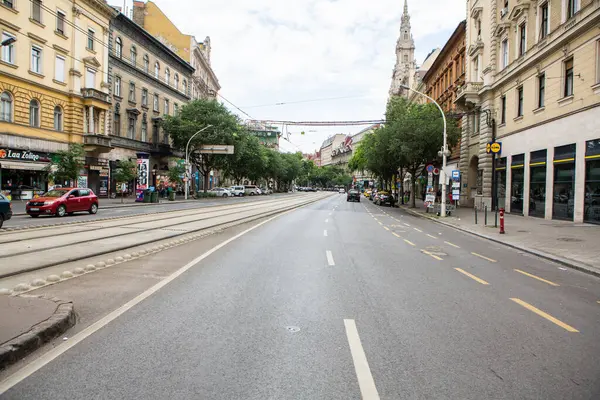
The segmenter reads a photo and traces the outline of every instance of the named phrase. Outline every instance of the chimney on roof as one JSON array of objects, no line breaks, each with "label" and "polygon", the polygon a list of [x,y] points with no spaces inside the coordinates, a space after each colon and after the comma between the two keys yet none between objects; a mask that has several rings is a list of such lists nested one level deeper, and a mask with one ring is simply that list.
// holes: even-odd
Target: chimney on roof
[{"label": "chimney on roof", "polygon": [[134,22],[142,27],[144,27],[145,17],[145,3],[144,1],[140,1],[134,0],[133,3],[133,8],[132,12],[133,16],[132,18]]}]

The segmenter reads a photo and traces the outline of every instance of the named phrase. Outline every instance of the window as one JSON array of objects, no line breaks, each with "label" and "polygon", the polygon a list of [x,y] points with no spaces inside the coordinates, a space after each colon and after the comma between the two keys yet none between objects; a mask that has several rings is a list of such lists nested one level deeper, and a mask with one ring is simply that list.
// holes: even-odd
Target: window
[{"label": "window", "polygon": [[538,76],[538,108],[541,108],[545,106],[545,74],[542,74]]},{"label": "window", "polygon": [[32,13],[31,18],[35,21],[39,22],[40,23],[42,22],[41,17],[42,13],[41,11],[42,5],[42,1],[40,0],[32,0]]},{"label": "window", "polygon": [[54,109],[54,130],[58,131],[62,131],[63,129],[63,112],[61,107],[57,105]]},{"label": "window", "polygon": [[501,44],[502,48],[502,68],[506,68],[508,66],[509,54],[508,43],[508,39],[504,39]]},{"label": "window", "polygon": [[478,82],[479,82],[479,56],[475,56],[473,63],[474,68],[473,69],[474,77],[473,81]]},{"label": "window", "polygon": [[14,4],[13,0],[3,0],[2,2],[5,7],[9,8],[14,9]]},{"label": "window", "polygon": [[549,7],[548,2],[545,2],[540,8],[540,38],[542,39],[546,38],[549,32]]},{"label": "window", "polygon": [[148,90],[144,88],[143,90],[142,88],[142,106],[147,106],[148,104]]},{"label": "window", "polygon": [[526,50],[526,24],[524,23],[519,26],[519,56],[523,56],[525,54]]},{"label": "window", "polygon": [[135,92],[136,92],[135,84],[134,82],[130,82],[129,89],[129,95],[128,100],[132,102],[135,102],[136,100]]},{"label": "window", "polygon": [[572,58],[566,61],[565,62],[565,69],[564,92],[564,97],[567,97],[573,95],[574,72],[573,71],[574,63]]},{"label": "window", "polygon": [[33,98],[30,102],[30,126],[35,127],[39,127],[40,125],[40,105],[38,101],[34,99]]},{"label": "window", "polygon": [[183,80],[182,85],[182,90],[187,96],[187,82],[184,78]]},{"label": "window", "polygon": [[56,17],[57,15],[56,24],[56,31],[61,34],[65,36],[65,23],[66,15],[63,11],[57,10],[57,12]]},{"label": "window", "polygon": [[11,94],[7,92],[3,92],[0,96],[0,120],[7,122],[12,122],[12,111],[13,103]]},{"label": "window", "polygon": [[404,40],[408,40],[409,36],[408,38],[408,34],[406,31],[404,34]]},{"label": "window", "polygon": [[136,66],[137,62],[137,51],[135,46],[132,46],[130,50],[130,56],[132,65]]},{"label": "window", "polygon": [[94,38],[95,34],[94,30],[90,29],[88,29],[88,33],[87,48],[90,50],[94,50]]},{"label": "window", "polygon": [[576,14],[577,10],[577,0],[567,0],[567,19],[569,19],[573,17]]},{"label": "window", "polygon": [[174,85],[175,89],[179,90],[179,75],[176,73],[174,77]]},{"label": "window", "polygon": [[95,76],[96,72],[93,70],[88,68],[86,71],[86,88],[95,88]]},{"label": "window", "polygon": [[119,76],[115,76],[115,82],[114,95],[120,97],[121,97],[121,79]]},{"label": "window", "polygon": [[142,121],[141,130],[141,141],[146,142],[147,140],[147,121],[145,120]]},{"label": "window", "polygon": [[174,103],[174,116],[177,116],[179,112],[179,105],[176,103]]},{"label": "window", "polygon": [[522,117],[523,115],[523,103],[524,99],[523,94],[523,86],[519,86],[521,87],[517,88],[517,117]]},{"label": "window", "polygon": [[144,72],[148,73],[149,71],[149,58],[147,54],[145,54],[143,60],[143,68]]},{"label": "window", "polygon": [[168,99],[164,99],[164,107],[163,114],[165,115],[169,115],[169,110],[170,108],[169,101]]},{"label": "window", "polygon": [[159,79],[160,75],[160,66],[158,62],[155,63],[154,74],[156,79]]},{"label": "window", "polygon": [[168,85],[170,85],[170,72],[169,68],[166,68],[165,73],[165,83]]},{"label": "window", "polygon": [[119,37],[117,37],[115,43],[115,53],[116,57],[121,58],[122,56],[123,46],[122,39]]},{"label": "window", "polygon": [[480,117],[477,113],[473,115],[473,134],[479,134],[480,130]]},{"label": "window", "polygon": [[134,139],[135,131],[135,117],[132,115],[131,114],[128,118],[128,128],[127,132],[128,138],[133,139]]},{"label": "window", "polygon": [[477,40],[481,40],[481,32],[482,24],[480,19],[478,19],[476,24],[477,26]]},{"label": "window", "polygon": [[31,49],[31,71],[36,73],[41,74],[41,61],[42,51],[40,48],[33,46]]},{"label": "window", "polygon": [[154,94],[153,103],[153,110],[157,112],[159,111],[159,96],[158,94]]},{"label": "window", "polygon": [[405,53],[403,57],[404,63],[407,63],[408,61],[408,55],[406,54]]},{"label": "window", "polygon": [[65,82],[65,58],[57,55],[55,59],[55,80],[61,82]]},{"label": "window", "polygon": [[114,116],[113,123],[114,121],[114,135],[119,136],[120,136],[120,115],[118,111],[115,111]]},{"label": "window", "polygon": [[506,97],[504,94],[501,98],[501,124],[505,124],[506,122]]},{"label": "window", "polygon": [[[14,64],[15,62],[15,55],[14,42],[7,45],[2,46],[2,60],[8,63]],[[2,35],[2,42],[12,39],[15,40],[15,36],[5,32],[3,32]]]}]

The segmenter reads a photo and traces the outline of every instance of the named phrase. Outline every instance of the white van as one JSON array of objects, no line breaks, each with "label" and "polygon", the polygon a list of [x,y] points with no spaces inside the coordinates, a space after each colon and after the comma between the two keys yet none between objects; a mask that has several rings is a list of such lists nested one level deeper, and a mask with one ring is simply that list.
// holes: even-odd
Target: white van
[{"label": "white van", "polygon": [[244,196],[245,192],[245,190],[244,186],[231,186],[229,189],[231,192],[233,196],[240,196],[238,197]]},{"label": "white van", "polygon": [[244,191],[245,195],[253,196],[256,195],[260,195],[261,193],[260,189],[257,186],[253,185],[245,185],[244,187]]}]

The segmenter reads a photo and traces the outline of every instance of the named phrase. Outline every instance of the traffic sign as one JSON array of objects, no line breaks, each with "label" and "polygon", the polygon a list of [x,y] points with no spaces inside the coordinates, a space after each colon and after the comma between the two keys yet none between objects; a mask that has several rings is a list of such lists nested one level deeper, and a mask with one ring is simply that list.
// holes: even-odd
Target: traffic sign
[{"label": "traffic sign", "polygon": [[428,173],[432,173],[434,169],[434,166],[431,164],[430,164],[426,166],[426,170]]},{"label": "traffic sign", "polygon": [[488,142],[486,145],[486,153],[488,154],[492,153],[496,154],[500,154],[501,152],[502,147],[501,142]]},{"label": "traffic sign", "polygon": [[452,178],[455,180],[459,180],[460,178],[460,170],[453,170],[452,173]]},{"label": "traffic sign", "polygon": [[437,176],[438,174],[439,176],[440,170],[438,168],[434,168],[433,173],[433,174]]}]

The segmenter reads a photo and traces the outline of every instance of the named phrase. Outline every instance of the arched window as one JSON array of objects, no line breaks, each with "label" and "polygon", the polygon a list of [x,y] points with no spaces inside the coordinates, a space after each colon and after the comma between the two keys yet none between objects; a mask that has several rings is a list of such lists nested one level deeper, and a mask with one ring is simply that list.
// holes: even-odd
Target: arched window
[{"label": "arched window", "polygon": [[179,88],[179,75],[176,73],[175,72],[174,79],[174,86],[177,91]]},{"label": "arched window", "polygon": [[117,37],[116,40],[115,53],[116,57],[121,58],[122,56],[123,45],[122,40],[120,37]]},{"label": "arched window", "polygon": [[148,73],[149,71],[149,58],[147,54],[145,54],[143,60],[143,66],[144,72]]},{"label": "arched window", "polygon": [[170,72],[169,68],[166,68],[165,73],[165,83],[168,85],[170,85]]},{"label": "arched window", "polygon": [[57,131],[62,131],[63,129],[63,112],[61,107],[57,105],[54,109],[54,129]]},{"label": "arched window", "polygon": [[36,99],[32,99],[30,102],[30,126],[35,127],[40,127],[40,104]]},{"label": "arched window", "polygon": [[184,79],[183,78],[182,85],[182,90],[187,96],[187,81]]},{"label": "arched window", "polygon": [[135,66],[137,62],[137,51],[135,46],[132,46],[130,51],[131,63]]},{"label": "arched window", "polygon": [[0,121],[12,122],[13,99],[9,92],[3,92],[0,97]]},{"label": "arched window", "polygon": [[160,75],[160,66],[158,62],[156,62],[155,65],[154,70],[154,74],[156,79],[159,79]]}]

